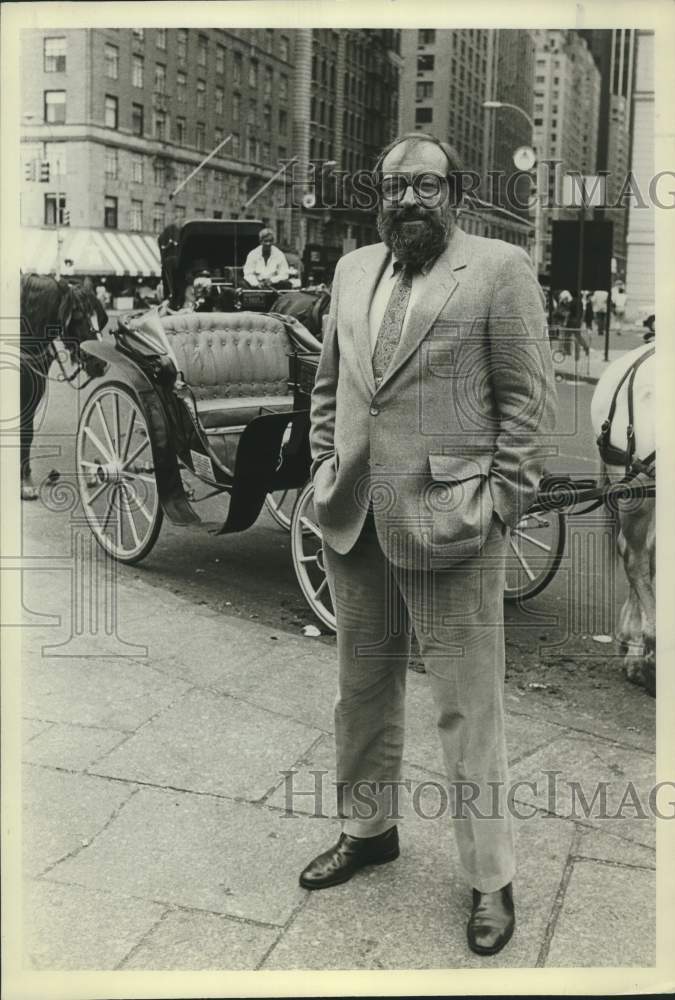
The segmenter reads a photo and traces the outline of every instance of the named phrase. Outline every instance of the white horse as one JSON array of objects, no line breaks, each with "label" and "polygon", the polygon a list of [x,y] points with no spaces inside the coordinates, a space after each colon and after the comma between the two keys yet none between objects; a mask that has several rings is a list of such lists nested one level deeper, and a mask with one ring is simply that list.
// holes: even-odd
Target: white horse
[{"label": "white horse", "polygon": [[[610,364],[599,380],[591,401],[591,421],[597,435],[604,474],[614,482],[626,475],[626,459],[621,453],[629,452],[628,459],[654,468],[655,438],[655,359],[652,345],[647,345],[632,351]],[[627,678],[655,695],[655,498],[628,498],[610,502],[609,514],[618,520],[618,551],[623,563],[629,586],[629,594],[621,610],[617,632],[623,654]],[[644,468],[630,481],[634,487],[651,482],[650,471]],[[627,431],[632,422],[634,436],[632,444]]]}]

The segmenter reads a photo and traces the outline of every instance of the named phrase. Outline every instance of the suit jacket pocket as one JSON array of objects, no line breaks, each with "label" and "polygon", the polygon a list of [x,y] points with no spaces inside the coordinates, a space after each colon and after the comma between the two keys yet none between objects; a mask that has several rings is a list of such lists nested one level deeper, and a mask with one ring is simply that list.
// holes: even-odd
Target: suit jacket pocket
[{"label": "suit jacket pocket", "polygon": [[427,517],[431,514],[433,525],[433,542],[435,546],[460,545],[474,541],[478,550],[486,537],[490,528],[493,510],[488,481],[489,472],[492,462],[492,455],[488,454],[469,457],[433,454],[429,456],[430,481],[424,495],[423,512]]}]

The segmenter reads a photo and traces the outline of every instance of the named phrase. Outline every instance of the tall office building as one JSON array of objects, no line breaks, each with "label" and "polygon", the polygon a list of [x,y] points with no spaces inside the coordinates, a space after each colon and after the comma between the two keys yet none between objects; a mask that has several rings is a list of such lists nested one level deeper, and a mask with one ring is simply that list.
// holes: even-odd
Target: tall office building
[{"label": "tall office building", "polygon": [[534,33],[536,42],[534,101],[535,140],[543,161],[557,160],[556,168],[546,170],[545,189],[543,271],[548,271],[550,264],[550,238],[553,220],[557,218],[575,218],[574,210],[556,207],[562,200],[562,176],[567,173],[594,174],[596,166],[601,83],[599,71],[585,40],[574,30],[536,29]]},{"label": "tall office building", "polygon": [[[477,172],[482,180],[479,196],[483,203],[474,201],[462,215],[462,227],[467,231],[501,238],[523,245],[528,244],[530,228],[526,223],[526,212],[522,209],[523,221],[518,220],[518,209],[512,215],[489,208],[490,191],[486,184],[487,171],[504,169],[511,174],[515,169],[510,158],[515,148],[530,141],[530,132],[527,122],[506,121],[506,110],[498,113],[499,121],[494,121],[495,112],[486,112],[482,103],[487,99],[513,100],[527,106],[531,84],[532,53],[527,31],[499,32],[480,30],[419,29],[401,31],[401,52],[404,62],[401,78],[401,131],[428,131],[453,145],[466,169]],[[497,191],[493,200],[506,206],[505,198]]]},{"label": "tall office building", "polygon": [[[596,170],[607,172],[607,203],[614,206],[629,169],[632,95],[635,75],[635,31],[630,29],[595,29],[578,32],[587,42],[601,75],[601,83]],[[613,223],[613,250],[618,275],[624,274],[626,261],[627,207],[596,209],[595,216],[610,219]]]},{"label": "tall office building", "polygon": [[636,34],[635,77],[631,95],[632,133],[631,137],[630,168],[640,191],[644,193],[645,206],[636,206],[632,200],[628,209],[627,254],[626,269],[626,314],[631,317],[639,317],[654,310],[655,290],[654,276],[655,270],[655,236],[654,231],[655,209],[648,196],[650,182],[654,174],[654,32],[638,30]]},{"label": "tall office building", "polygon": [[[23,35],[21,61],[22,156],[26,179],[22,196],[25,266],[41,266],[55,255],[55,224],[62,226],[63,254],[74,259],[75,272],[150,273],[157,272],[156,235],[167,222],[203,217],[258,217],[275,226],[282,244],[290,238],[289,212],[278,208],[273,184],[246,212],[243,205],[277,169],[279,159],[289,157],[293,67],[293,33],[274,30],[82,29],[25,31]],[[169,195],[228,134],[229,142],[172,200]],[[39,180],[39,163],[50,164],[49,182]]]}]

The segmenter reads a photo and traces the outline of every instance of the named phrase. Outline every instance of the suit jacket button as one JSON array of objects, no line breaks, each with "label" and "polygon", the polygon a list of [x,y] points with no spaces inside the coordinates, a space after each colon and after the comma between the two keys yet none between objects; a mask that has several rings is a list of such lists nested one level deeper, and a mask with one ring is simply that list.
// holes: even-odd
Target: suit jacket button
[{"label": "suit jacket button", "polygon": [[370,415],[372,416],[376,416],[378,415],[380,411],[378,407],[374,405],[373,404],[370,408]]}]

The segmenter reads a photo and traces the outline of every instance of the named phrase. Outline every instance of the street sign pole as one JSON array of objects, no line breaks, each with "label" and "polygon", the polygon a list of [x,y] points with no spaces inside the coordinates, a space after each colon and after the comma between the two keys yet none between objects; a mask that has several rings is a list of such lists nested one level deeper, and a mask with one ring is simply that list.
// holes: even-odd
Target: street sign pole
[{"label": "street sign pole", "polygon": [[582,189],[579,222],[579,235],[578,256],[577,279],[577,323],[580,332],[582,327],[583,317],[582,286],[583,286],[584,244],[585,206],[585,185]]},{"label": "street sign pole", "polygon": [[612,298],[611,279],[610,281],[610,287],[608,290],[607,307],[605,323],[604,354],[604,359],[607,363],[609,359],[609,344],[610,322],[612,303]]}]

